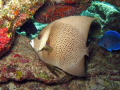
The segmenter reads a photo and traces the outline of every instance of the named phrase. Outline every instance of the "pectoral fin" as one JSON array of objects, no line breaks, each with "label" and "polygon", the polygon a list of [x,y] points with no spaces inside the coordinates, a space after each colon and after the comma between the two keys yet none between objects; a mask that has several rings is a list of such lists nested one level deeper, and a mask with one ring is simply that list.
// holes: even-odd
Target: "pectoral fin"
[{"label": "pectoral fin", "polygon": [[45,50],[49,52],[50,54],[52,52],[52,48],[50,46],[46,45],[45,48],[44,46],[42,50]]}]

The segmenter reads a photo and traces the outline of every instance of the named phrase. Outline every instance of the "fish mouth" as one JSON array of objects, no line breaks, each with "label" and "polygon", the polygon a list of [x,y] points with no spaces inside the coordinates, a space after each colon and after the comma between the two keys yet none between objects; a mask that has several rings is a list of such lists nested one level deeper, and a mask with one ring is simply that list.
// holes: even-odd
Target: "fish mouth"
[{"label": "fish mouth", "polygon": [[30,44],[34,49],[34,42],[35,41],[31,40]]},{"label": "fish mouth", "polygon": [[36,49],[34,50],[38,52],[41,51],[41,50],[35,48],[34,47],[34,40],[32,40],[31,39],[30,44],[32,47],[32,48]]}]

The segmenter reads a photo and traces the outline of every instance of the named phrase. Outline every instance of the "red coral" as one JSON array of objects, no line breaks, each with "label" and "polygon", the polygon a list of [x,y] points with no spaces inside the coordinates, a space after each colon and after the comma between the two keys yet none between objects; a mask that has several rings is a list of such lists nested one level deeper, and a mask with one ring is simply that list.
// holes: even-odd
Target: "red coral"
[{"label": "red coral", "polygon": [[53,5],[45,4],[42,8],[41,10],[41,8],[37,10],[33,17],[34,17],[35,21],[36,21],[40,23],[49,23],[57,19],[64,17],[73,15],[77,15],[81,13],[83,11],[88,7],[90,6],[90,2],[86,1],[79,3],[78,4],[76,0],[75,1],[73,0],[65,0],[64,2],[66,3],[62,4],[56,4],[56,3]]},{"label": "red coral", "polygon": [[14,57],[22,57],[18,54],[15,54]]},{"label": "red coral", "polygon": [[15,21],[14,26],[16,27],[20,27],[21,26],[24,21],[25,23],[26,18],[30,16],[24,13],[21,13],[19,18]]},{"label": "red coral", "polygon": [[19,12],[19,10],[14,10],[16,11],[11,11],[12,15],[13,13],[15,17],[18,16]]},{"label": "red coral", "polygon": [[66,5],[56,4],[53,6],[46,6],[45,9],[47,11],[43,11],[41,10],[37,11],[35,15],[34,14],[34,18],[37,22],[44,23],[49,23],[59,18],[66,17],[64,16],[69,16],[74,14],[76,10],[76,7],[70,5]]},{"label": "red coral", "polygon": [[64,0],[65,3],[76,3],[76,1],[74,0]]},{"label": "red coral", "polygon": [[10,42],[10,39],[12,38],[7,37],[8,33],[7,32],[8,29],[7,28],[3,28],[1,29],[0,30],[0,52],[1,50],[1,49],[5,48],[5,45]]}]

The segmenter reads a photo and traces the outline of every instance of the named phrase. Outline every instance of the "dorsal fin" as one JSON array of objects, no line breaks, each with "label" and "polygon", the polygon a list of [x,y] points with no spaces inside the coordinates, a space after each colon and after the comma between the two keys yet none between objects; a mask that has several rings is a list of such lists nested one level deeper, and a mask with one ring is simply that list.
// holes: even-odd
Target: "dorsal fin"
[{"label": "dorsal fin", "polygon": [[105,32],[105,35],[112,35],[118,37],[119,37],[120,40],[120,34],[118,32],[110,30],[110,31]]},{"label": "dorsal fin", "polygon": [[59,22],[63,23],[68,24],[76,28],[80,31],[81,35],[82,33],[85,40],[86,42],[87,40],[88,34],[90,26],[93,20],[97,19],[98,18],[94,18],[85,16],[71,16],[63,18],[62,18],[55,21],[55,22]]}]

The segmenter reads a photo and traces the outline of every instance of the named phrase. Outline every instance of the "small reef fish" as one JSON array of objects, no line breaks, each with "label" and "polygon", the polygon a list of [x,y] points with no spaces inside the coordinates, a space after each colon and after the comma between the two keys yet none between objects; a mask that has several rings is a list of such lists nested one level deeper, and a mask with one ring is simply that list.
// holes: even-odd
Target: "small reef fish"
[{"label": "small reef fish", "polygon": [[28,19],[20,28],[18,31],[18,32],[22,32],[25,31],[26,32],[26,36],[29,37],[32,35],[30,34],[35,34],[37,32],[37,28],[36,28],[31,20],[32,19]]},{"label": "small reef fish", "polygon": [[85,55],[89,56],[89,51],[87,46],[86,48],[86,45],[89,29],[92,22],[92,21],[96,19],[97,18],[93,18],[84,16],[68,16],[70,17],[66,17],[56,20],[47,26],[40,32],[36,38],[31,41],[31,44],[33,48],[34,48],[36,52],[39,56],[42,61],[46,63],[57,67],[61,69],[69,74],[76,76],[85,76],[85,63],[84,58],[85,60]]},{"label": "small reef fish", "polygon": [[111,52],[113,51],[111,50],[119,50],[120,48],[120,34],[118,32],[110,30],[111,31],[106,31],[105,33],[101,38],[98,44],[100,46],[106,49]]}]

